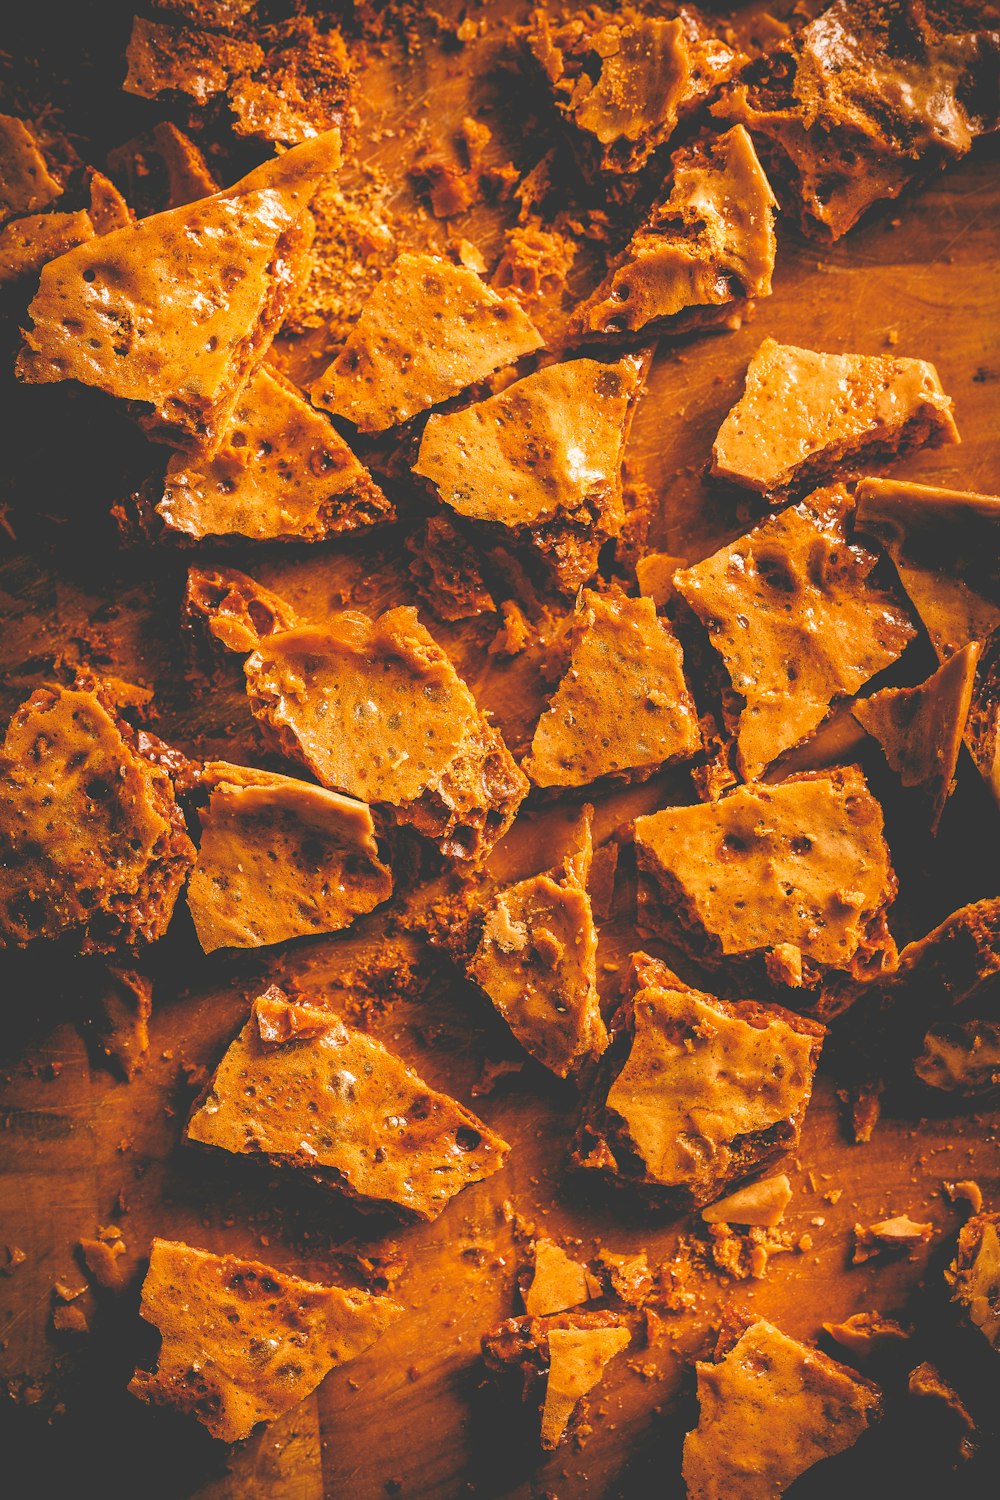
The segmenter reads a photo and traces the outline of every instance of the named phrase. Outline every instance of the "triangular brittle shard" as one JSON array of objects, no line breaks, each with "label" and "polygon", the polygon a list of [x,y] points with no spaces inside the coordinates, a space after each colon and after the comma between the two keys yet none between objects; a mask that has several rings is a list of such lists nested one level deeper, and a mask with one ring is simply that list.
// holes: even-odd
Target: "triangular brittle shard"
[{"label": "triangular brittle shard", "polygon": [[198,462],[177,454],[168,463],[163,496],[156,509],[171,529],[194,538],[232,535],[258,540],[313,540],[353,531],[394,518],[394,509],[370,474],[335,428],[277,371],[264,365],[257,370],[240,396],[214,457]]},{"label": "triangular brittle shard", "polygon": [[249,1020],[227,1051],[188,1124],[187,1139],[235,1153],[261,1156],[274,1166],[301,1170],[321,1185],[373,1206],[391,1206],[411,1217],[434,1220],[456,1193],[500,1170],[510,1147],[458,1101],[433,1089],[376,1039],[343,1023],[333,1012],[292,1002],[274,986],[256,1000]]},{"label": "triangular brittle shard", "polygon": [[449,399],[541,346],[543,341],[516,299],[498,296],[474,271],[430,255],[404,253],[392,264],[368,300],[341,353],[312,387],[314,404],[352,421],[361,432],[379,432]]},{"label": "triangular brittle shard", "polygon": [[133,223],[74,249],[46,265],[29,311],[32,322],[17,362],[18,377],[32,384],[73,379],[138,405],[140,423],[151,437],[200,454],[215,451],[244,387],[276,334],[300,279],[313,228],[307,202],[340,161],[339,132],[331,131],[259,167],[229,190]]},{"label": "triangular brittle shard", "polygon": [[970,708],[981,644],[972,642],[953,656],[921,685],[909,688],[886,688],[856,703],[852,711],[860,723],[880,744],[890,768],[898,774],[904,787],[917,789],[928,810],[931,832],[936,832],[954,778],[958,756]]},{"label": "triangular brittle shard", "polygon": [[155,1370],[136,1370],[128,1389],[143,1401],[172,1407],[195,1416],[216,1437],[228,1443],[245,1439],[259,1422],[271,1421],[310,1394],[333,1367],[353,1359],[376,1341],[402,1309],[388,1298],[309,1281],[254,1261],[218,1255],[177,1242],[154,1239],[142,1293],[141,1316],[159,1330],[163,1338]]},{"label": "triangular brittle shard", "polygon": [[538,1400],[541,1406],[540,1444],[544,1450],[554,1450],[579,1424],[582,1412],[581,1401],[601,1383],[606,1367],[631,1341],[631,1331],[615,1311],[570,1311],[542,1317],[528,1316],[510,1319],[483,1337],[482,1350],[486,1367],[497,1376],[517,1375],[524,1400]]}]

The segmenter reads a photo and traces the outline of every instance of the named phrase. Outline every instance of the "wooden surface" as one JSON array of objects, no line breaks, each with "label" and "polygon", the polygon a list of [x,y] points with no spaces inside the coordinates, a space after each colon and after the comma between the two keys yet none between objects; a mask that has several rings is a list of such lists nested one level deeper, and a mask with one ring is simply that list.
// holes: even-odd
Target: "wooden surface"
[{"label": "wooden surface", "polygon": [[[996,1112],[962,1109],[921,1117],[898,1099],[867,1147],[847,1144],[828,1057],[789,1173],[795,1190],[785,1226],[812,1236],[812,1252],[778,1257],[758,1284],[697,1276],[695,1306],[664,1321],[662,1337],[618,1360],[594,1403],[589,1440],[541,1459],[527,1417],[482,1385],[479,1337],[515,1309],[517,1256],[504,1203],[551,1235],[669,1261],[687,1224],[581,1186],[564,1169],[578,1098],[531,1063],[482,1099],[470,1094],[483,1062],[518,1051],[489,1007],[424,953],[418,896],[358,924],[350,938],[300,942],[268,955],[200,954],[183,909],[157,955],[152,1043],[143,1072],[128,1086],[93,1061],[79,1023],[82,967],[43,953],[3,961],[0,1246],[19,1245],[28,1258],[0,1283],[0,1371],[8,1387],[0,1449],[17,1497],[78,1493],[198,1500],[374,1500],[394,1494],[437,1500],[679,1496],[679,1438],[694,1416],[688,1361],[706,1349],[722,1306],[752,1309],[811,1339],[823,1322],[872,1307],[914,1321],[919,1334],[886,1376],[891,1412],[881,1431],[799,1483],[795,1495],[876,1494],[889,1482],[912,1496],[995,1494],[1000,1363],[952,1328],[940,1275],[962,1215],[941,1196],[942,1179],[977,1177],[989,1206],[1000,1207]],[[996,492],[1000,193],[996,146],[984,145],[958,168],[875,215],[835,248],[806,244],[782,221],[774,295],[745,327],[660,348],[630,436],[629,469],[652,486],[659,504],[650,543],[694,561],[754,519],[745,502],[703,481],[712,438],[764,334],[830,351],[893,352],[934,360],[954,404],[964,444],[915,457],[897,471],[958,487]],[[457,1198],[435,1225],[404,1228],[332,1206],[325,1198],[179,1144],[188,1101],[181,1066],[211,1066],[239,1025],[261,981],[285,978],[354,1013],[336,977],[379,950],[390,928],[400,954],[418,963],[418,981],[370,1018],[372,1029],[436,1084],[472,1104],[515,1145],[506,1170]],[[261,761],[236,669],[189,689],[177,607],[189,554],[120,547],[107,508],[158,460],[115,412],[80,390],[7,388],[7,535],[0,533],[0,704],[4,718],[62,662],[80,660],[155,689],[156,732],[188,751]],[[351,1253],[404,1257],[396,1293],[407,1313],[367,1355],[329,1377],[315,1395],[261,1435],[229,1451],[190,1424],[142,1407],[124,1392],[134,1360],[156,1345],[136,1315],[145,1254],[154,1233],[261,1258],[301,1274],[351,1277]],[[419,214],[405,175],[423,130],[442,133],[472,107],[496,129],[496,153],[529,168],[546,146],[509,107],[510,81],[495,66],[507,7],[489,7],[486,40],[460,53],[431,42],[418,56],[372,49],[364,69],[357,160],[377,167],[412,242],[445,244],[447,229]],[[69,118],[90,161],[164,112],[116,94],[127,22],[112,6],[102,36],[50,6],[33,6],[5,45],[22,64],[14,106],[66,79]],[[997,820],[966,763],[935,846],[913,827],[874,763],[902,889],[892,925],[901,941],[965,901],[997,891]],[[416,598],[400,559],[406,512],[393,534],[360,545],[242,549],[225,556],[315,615],[348,600],[369,608]],[[538,660],[487,657],[496,621],[443,628],[429,622],[520,754],[542,703]],[[77,1341],[51,1333],[52,1281],[81,1281],[74,1245],[107,1222],[119,1222],[128,1246],[129,1285],[120,1296],[97,1295],[91,1336]],[[919,1405],[900,1395],[910,1365],[935,1358],[983,1424],[981,1460],[952,1475]],[[574,798],[527,807],[493,863],[499,877],[548,867],[567,838]],[[904,1259],[848,1267],[852,1224],[904,1212],[938,1229],[928,1249]],[[640,811],[692,796],[685,776],[675,774],[598,800],[599,841]],[[626,871],[600,942],[603,985],[630,949],[631,890]],[[452,227],[494,260],[510,207],[476,209]],[[4,368],[21,308],[8,298]],[[288,357],[302,371],[311,356],[299,348]]]}]

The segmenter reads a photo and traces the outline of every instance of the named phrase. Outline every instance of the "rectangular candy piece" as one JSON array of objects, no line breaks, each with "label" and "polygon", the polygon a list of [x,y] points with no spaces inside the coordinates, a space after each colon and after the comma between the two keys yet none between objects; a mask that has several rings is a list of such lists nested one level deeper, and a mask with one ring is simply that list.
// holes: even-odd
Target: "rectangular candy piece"
[{"label": "rectangular candy piece", "polygon": [[697,1206],[706,1205],[754,1170],[797,1145],[825,1032],[822,1024],[752,1000],[730,1003],[687,987],[666,965],[641,953],[633,955],[628,994],[612,1025],[612,1042],[584,1115],[573,1153],[578,1164],[611,1173],[620,1183],[640,1189],[643,1196]]},{"label": "rectangular candy piece", "polygon": [[521,1381],[524,1399],[537,1401],[541,1408],[540,1445],[545,1451],[554,1449],[581,1424],[583,1398],[600,1385],[607,1364],[631,1342],[631,1330],[613,1311],[570,1312],[544,1317],[527,1316],[506,1321],[482,1339],[483,1358],[488,1370],[499,1376],[516,1375]]},{"label": "rectangular candy piece", "polygon": [[170,529],[198,540],[211,536],[235,536],[258,540],[317,540],[354,531],[393,519],[396,512],[370,474],[326,417],[314,409],[278,371],[263,364],[253,375],[238,400],[215,455],[200,462],[175,454],[168,463],[163,495],[156,508]]},{"label": "rectangular candy piece", "polygon": [[722,699],[726,726],[735,737],[736,767],[746,780],[756,779],[773,760],[817,730],[836,699],[853,695],[865,682],[896,660],[917,632],[901,598],[870,578],[878,557],[858,544],[853,535],[851,499],[842,485],[814,492],[807,500],[769,519],[701,563],[675,573],[674,586],[699,617],[724,664],[733,691]]},{"label": "rectangular candy piece", "polygon": [[388,898],[393,887],[389,868],[380,861],[371,811],[365,804],[293,778],[222,762],[206,764],[200,781],[210,794],[209,805],[200,812],[201,839],[186,898],[201,945],[207,953],[222,947],[252,948],[343,929]]},{"label": "rectangular candy piece", "polygon": [[702,963],[736,974],[746,971],[758,986],[770,980],[781,992],[798,991],[800,1003],[813,1001],[826,1009],[852,997],[861,981],[897,966],[897,952],[885,919],[897,885],[884,835],[882,810],[857,766],[796,775],[770,787],[758,784],[737,788],[714,803],[667,809],[635,820],[635,840],[640,877],[639,912],[643,929],[670,936]]},{"label": "rectangular candy piece", "polygon": [[407,252],[396,258],[370,296],[339,355],[312,387],[313,403],[353,422],[360,432],[381,432],[457,395],[470,386],[542,347],[542,339],[514,297],[502,297],[485,284],[476,272],[434,256]]},{"label": "rectangular candy piece", "polygon": [[765,1319],[732,1318],[722,1333],[712,1362],[697,1363],[699,1422],[685,1439],[682,1469],[689,1500],[775,1500],[801,1475],[818,1462],[850,1448],[881,1415],[881,1391],[877,1385],[813,1347],[794,1340]]},{"label": "rectangular candy piece", "polygon": [[657,616],[652,599],[583,591],[572,622],[569,665],[539,721],[523,768],[535,785],[547,787],[582,786],[607,775],[637,781],[661,766],[692,757],[702,748],[697,713],[684,679],[682,650],[667,621]]},{"label": "rectangular candy piece", "polygon": [[748,365],[744,394],[729,413],[717,434],[712,452],[712,473],[767,495],[780,495],[789,490],[856,471],[860,463],[959,441],[950,398],[944,393],[935,366],[920,359],[821,353],[779,343],[767,337]]},{"label": "rectangular candy piece", "polygon": [[611,261],[604,281],[573,313],[570,334],[582,341],[601,336],[672,333],[728,321],[745,309],[748,300],[770,295],[776,248],[773,221],[777,203],[746,131],[738,125],[721,136],[683,148],[674,155],[669,190],[658,200],[622,252]]},{"label": "rectangular candy piece", "polygon": [[165,933],[194,854],[169,776],[139,751],[139,740],[101,691],[81,682],[72,688],[41,687],[11,718],[0,757],[0,946],[24,946],[37,938],[70,938],[84,952],[112,952],[117,947],[155,941]]},{"label": "rectangular candy piece", "polygon": [[685,7],[677,17],[648,16],[629,6],[614,10],[590,8],[555,23],[547,10],[537,9],[523,35],[528,50],[551,89],[554,104],[573,132],[573,142],[586,169],[628,174],[639,171],[657,149],[669,141],[679,123],[707,100],[745,59],[712,31],[712,25],[693,7]]},{"label": "rectangular candy piece", "polygon": [[376,1039],[346,1025],[331,1011],[292,1002],[274,985],[255,1000],[249,1021],[224,1055],[203,1098],[197,1103],[186,1130],[188,1140],[240,1154],[261,1156],[274,1167],[297,1169],[321,1185],[371,1207],[394,1207],[406,1216],[432,1221],[464,1187],[490,1176],[502,1167],[510,1147],[459,1102],[433,1089]]},{"label": "rectangular candy piece", "polygon": [[32,384],[74,379],[136,405],[141,426],[153,438],[202,455],[214,453],[226,430],[239,397],[277,332],[301,276],[313,226],[307,203],[340,161],[340,134],[334,130],[265,163],[225,192],[137,221],[69,251],[43,267],[39,290],[28,309],[33,322],[17,360],[18,377]]},{"label": "rectangular candy piece", "polygon": [[642,382],[641,361],[630,357],[612,366],[584,358],[553,365],[534,373],[481,402],[455,412],[431,416],[426,425],[414,471],[431,482],[444,504],[482,529],[488,539],[523,544],[537,551],[561,590],[570,594],[595,573],[601,545],[620,533],[625,517],[620,473],[633,406]]},{"label": "rectangular candy piece", "polygon": [[800,30],[747,65],[711,110],[722,119],[744,123],[766,154],[774,182],[787,187],[787,207],[797,209],[807,232],[836,241],[876,202],[897,197],[911,180],[966,155],[975,138],[998,124],[997,68],[1000,63],[1000,40],[990,6],[879,1],[836,0]]},{"label": "rectangular candy piece", "polygon": [[448,859],[480,862],[509,827],[529,787],[498,732],[481,714],[469,689],[411,608],[399,607],[373,619],[353,610],[333,616],[324,630],[309,625],[270,635],[244,665],[251,708],[282,751],[303,763],[323,785],[367,802],[390,808],[396,819],[435,841]]},{"label": "rectangular candy piece", "polygon": [[142,1288],[141,1315],[163,1335],[155,1370],[136,1369],[128,1388],[131,1393],[147,1403],[169,1407],[197,1418],[213,1436],[229,1444],[246,1438],[258,1423],[272,1421],[312,1393],[331,1369],[361,1355],[403,1310],[388,1298],[309,1281],[258,1262],[197,1249],[183,1243],[156,1238],[152,1244],[149,1269]]}]

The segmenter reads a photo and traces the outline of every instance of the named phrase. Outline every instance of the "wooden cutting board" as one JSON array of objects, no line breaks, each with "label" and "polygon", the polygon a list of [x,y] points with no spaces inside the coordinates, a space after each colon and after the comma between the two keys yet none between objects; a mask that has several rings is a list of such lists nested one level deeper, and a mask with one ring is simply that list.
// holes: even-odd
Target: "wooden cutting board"
[{"label": "wooden cutting board", "polygon": [[[616,1362],[594,1403],[587,1441],[542,1459],[528,1417],[482,1383],[480,1335],[518,1309],[512,1212],[554,1237],[670,1261],[689,1224],[583,1188],[565,1170],[577,1096],[530,1064],[481,1098],[471,1093],[484,1061],[517,1053],[488,1006],[423,955],[418,902],[360,922],[351,938],[307,941],[267,956],[200,953],[184,914],[158,956],[152,1046],[138,1079],[126,1086],[92,1059],[79,1024],[80,967],[43,954],[3,961],[0,1240],[27,1258],[0,1281],[0,1369],[11,1398],[2,1411],[4,1490],[14,1498],[88,1492],[169,1500],[379,1500],[395,1494],[425,1500],[680,1496],[679,1440],[694,1416],[689,1360],[708,1349],[722,1307],[755,1310],[803,1338],[857,1310],[877,1309],[915,1323],[919,1333],[886,1374],[891,1413],[882,1430],[797,1485],[796,1497],[880,1493],[887,1479],[912,1496],[995,1494],[1000,1363],[952,1328],[940,1275],[962,1216],[941,1194],[942,1180],[976,1177],[990,1207],[1000,1206],[997,1111],[955,1108],[922,1117],[890,1111],[869,1145],[849,1145],[827,1062],[789,1170],[795,1192],[785,1224],[813,1246],[775,1259],[759,1283],[695,1275],[693,1304]],[[954,402],[963,445],[919,455],[893,470],[938,484],[995,492],[999,485],[1000,181],[996,143],[983,143],[963,165],[889,206],[835,247],[816,247],[781,222],[774,294],[744,327],[659,348],[629,441],[628,466],[657,496],[650,545],[695,561],[749,525],[753,512],[703,481],[712,439],[764,335],[824,350],[912,355],[934,361]],[[179,1144],[189,1092],[183,1071],[213,1065],[264,982],[291,980],[353,1014],[344,976],[380,949],[391,926],[400,962],[400,998],[371,1015],[371,1028],[435,1084],[468,1101],[515,1146],[504,1172],[461,1195],[434,1225],[400,1228]],[[237,672],[189,688],[178,608],[188,554],[121,547],[106,512],[149,452],[104,404],[60,387],[17,390],[5,374],[8,534],[0,532],[0,706],[5,717],[66,658],[154,688],[157,732],[189,752],[260,758]],[[228,1451],[191,1424],[142,1407],[124,1392],[134,1359],[151,1351],[136,1309],[145,1256],[153,1234],[260,1258],[303,1275],[351,1275],[350,1252],[404,1262],[395,1293],[407,1312],[377,1345],[259,1437]],[[469,48],[372,46],[363,67],[357,155],[344,180],[376,169],[408,243],[444,247],[449,231],[421,209],[406,175],[421,138],[442,139],[471,111],[491,124],[495,156],[529,168],[545,149],[525,128],[497,59],[512,4],[485,7],[486,34]],[[109,5],[98,23],[46,0],[10,27],[21,97],[62,97],[89,161],[163,114],[118,93],[128,12]],[[901,882],[896,937],[918,935],[964,901],[998,893],[997,820],[967,763],[934,846],[888,796],[888,827]],[[334,605],[418,602],[400,557],[406,522],[389,536],[357,545],[213,550],[319,617]],[[543,702],[537,660],[487,656],[497,620],[433,629],[519,752]],[[901,1395],[907,1370],[926,1357],[938,1362],[982,1423],[982,1458],[954,1474],[933,1467],[927,1412]],[[81,1282],[75,1243],[108,1222],[119,1223],[128,1247],[126,1291],[97,1297],[88,1338],[52,1335],[52,1282]],[[492,862],[498,879],[548,867],[570,836],[572,799],[526,810]],[[908,1258],[850,1267],[851,1226],[902,1212],[936,1225],[932,1243]],[[600,842],[640,812],[691,796],[686,777],[674,774],[598,799],[595,829]],[[625,878],[599,944],[606,999],[631,945],[631,891]],[[450,227],[495,260],[511,206],[480,206]],[[20,308],[8,299],[3,369]],[[307,369],[316,349],[286,350],[290,367]]]}]

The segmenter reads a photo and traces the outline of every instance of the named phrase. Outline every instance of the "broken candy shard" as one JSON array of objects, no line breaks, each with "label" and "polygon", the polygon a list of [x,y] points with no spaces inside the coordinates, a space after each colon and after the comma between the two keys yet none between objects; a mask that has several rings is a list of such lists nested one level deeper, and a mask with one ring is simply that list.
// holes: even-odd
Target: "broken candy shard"
[{"label": "broken candy shard", "polygon": [[658,202],[622,252],[612,262],[605,280],[574,312],[570,332],[577,337],[668,331],[724,320],[751,298],[770,296],[776,246],[773,223],[776,201],[745,130],[739,126],[710,141],[686,147],[674,155],[670,193]]},{"label": "broken candy shard", "polygon": [[[467,972],[492,1001],[526,1051],[562,1078],[586,1060],[601,1055],[609,1041],[600,1010],[596,981],[597,938],[585,876],[578,872],[571,857],[561,871],[535,876],[502,889],[484,905],[478,943],[467,964]],[[590,856],[589,833],[585,861]]]},{"label": "broken candy shard", "polygon": [[414,471],[432,482],[443,502],[468,520],[504,528],[538,548],[564,590],[572,591],[594,574],[601,544],[620,532],[624,517],[621,483],[621,466],[631,409],[642,380],[638,362],[629,358],[614,366],[580,359],[553,365],[528,376],[486,400],[453,413],[432,416],[427,422]]},{"label": "broken candy shard", "polygon": [[11,115],[0,114],[0,224],[12,217],[31,214],[45,208],[62,194],[62,187],[49,171],[35,134],[25,122]]},{"label": "broken candy shard", "polygon": [[884,922],[884,911],[895,894],[896,882],[884,837],[882,812],[857,766],[795,776],[771,787],[758,784],[738,788],[714,803],[672,808],[635,820],[635,836],[640,878],[640,914],[645,925],[671,931],[701,962],[768,951],[791,943],[810,967],[802,983],[817,984],[832,970],[856,976],[896,967],[896,950]]},{"label": "broken candy shard", "polygon": [[82,687],[42,687],[17,711],[9,724],[0,759],[0,945],[23,946],[36,938],[72,936],[83,952],[111,952],[116,946],[155,941],[165,932],[194,853],[168,776],[137,752],[133,735],[98,694]]},{"label": "broken candy shard", "polygon": [[969,1322],[978,1329],[994,1349],[1000,1349],[1000,1212],[975,1215],[960,1229],[955,1257],[944,1274],[952,1290],[952,1298],[962,1309]]},{"label": "broken candy shard", "polygon": [[548,1450],[556,1448],[562,1439],[572,1416],[580,1401],[602,1382],[607,1364],[630,1343],[631,1335],[628,1328],[620,1326],[601,1328],[553,1328],[548,1333],[549,1367],[541,1424],[541,1447]]},{"label": "broken candy shard", "polygon": [[697,1363],[699,1422],[684,1440],[683,1474],[690,1500],[773,1500],[814,1464],[852,1446],[881,1413],[881,1392],[875,1384],[808,1345],[796,1341],[765,1320],[758,1319],[747,1326],[712,1363]]},{"label": "broken candy shard", "polygon": [[479,1119],[454,1099],[434,1090],[375,1039],[344,1024],[331,1012],[291,1002],[275,987],[256,1000],[249,1021],[230,1046],[188,1124],[187,1139],[236,1153],[264,1156],[272,1165],[302,1170],[320,1184],[376,1206],[389,1205],[425,1220],[435,1219],[455,1194],[501,1169],[510,1148]]},{"label": "broken candy shard", "polygon": [[196,1417],[214,1437],[231,1444],[248,1436],[257,1423],[271,1421],[310,1394],[332,1368],[355,1358],[377,1340],[402,1309],[388,1298],[309,1281],[257,1262],[214,1254],[177,1242],[154,1238],[142,1292],[141,1315],[163,1335],[156,1369],[134,1371],[129,1392],[148,1403],[172,1407]]},{"label": "broken candy shard", "polygon": [[342,929],[389,897],[392,887],[390,871],[379,859],[371,811],[365,804],[293,778],[221,762],[206,764],[201,783],[211,791],[209,806],[200,813],[202,836],[186,897],[202,948],[209,953],[220,947],[256,947]]},{"label": "broken candy shard", "polygon": [[735,722],[737,764],[746,780],[755,779],[777,756],[809,736],[823,721],[835,699],[855,693],[867,680],[896,660],[917,631],[900,599],[869,578],[878,558],[855,542],[851,533],[852,505],[843,485],[814,492],[806,501],[762,522],[757,528],[695,566],[675,573],[674,586],[703,622],[713,646],[721,655],[734,690],[743,701]]},{"label": "broken candy shard", "polygon": [[684,680],[682,651],[667,621],[658,618],[652,599],[583,592],[573,619],[569,666],[538,723],[523,769],[537,786],[582,786],[602,776],[649,772],[666,763],[689,758],[702,748],[696,710]]},{"label": "broken candy shard", "polygon": [[982,646],[972,643],[960,650],[923,683],[913,688],[884,689],[854,704],[853,714],[867,731],[879,742],[890,768],[899,776],[903,787],[917,789],[926,807],[931,834],[935,833],[952,787],[959,753],[971,705],[976,670]]},{"label": "broken candy shard", "polygon": [[797,1142],[825,1032],[820,1024],[753,1001],[730,1003],[688,988],[664,965],[641,954],[633,955],[634,987],[615,1023],[615,1047],[607,1055],[609,1073],[622,1053],[619,1038],[626,1039],[627,1053],[616,1074],[599,1079],[578,1139],[577,1158],[582,1165],[609,1166],[626,1180],[679,1193],[696,1206],[710,1202],[727,1186]]},{"label": "broken candy shard", "polygon": [[913,1064],[915,1074],[924,1084],[947,1093],[968,1096],[991,1092],[1000,1086],[1000,1021],[969,1020],[964,1022],[941,1023],[929,1029],[924,1036],[921,1049]]},{"label": "broken candy shard", "polygon": [[317,412],[277,371],[262,365],[249,381],[237,403],[214,456],[199,463],[177,454],[168,463],[163,496],[156,508],[170,529],[195,538],[234,535],[258,540],[279,539],[314,541],[392,519],[395,511],[370,474],[326,417]]},{"label": "broken candy shard", "polygon": [[313,403],[353,422],[361,432],[379,432],[461,393],[464,389],[541,347],[542,339],[516,300],[499,296],[473,271],[429,255],[405,253],[397,258],[367,301],[340,354],[313,386]]},{"label": "broken candy shard", "polygon": [[782,1174],[759,1180],[737,1190],[704,1209],[701,1216],[705,1223],[730,1223],[768,1227],[775,1227],[781,1220],[793,1193],[787,1176]]},{"label": "broken candy shard", "polygon": [[498,733],[482,716],[467,686],[411,608],[400,607],[373,620],[354,610],[334,616],[325,629],[302,627],[271,635],[245,664],[252,712],[268,726],[282,751],[301,761],[324,785],[364,801],[391,806],[396,817],[436,841],[449,858],[480,860],[507,830],[529,786]]},{"label": "broken candy shard", "polygon": [[574,1260],[556,1242],[543,1238],[535,1241],[532,1279],[524,1300],[526,1313],[532,1317],[540,1317],[574,1308],[592,1299],[595,1295],[594,1283],[585,1266]]},{"label": "broken candy shard", "polygon": [[886,356],[834,355],[806,350],[766,338],[748,365],[744,394],[725,419],[713,445],[712,473],[766,494],[852,471],[866,454],[900,454],[928,444],[932,446],[960,441],[948,398],[933,365],[921,360]]},{"label": "broken candy shard", "polygon": [[909,1331],[894,1320],[883,1316],[877,1312],[860,1312],[852,1315],[840,1323],[823,1323],[824,1329],[833,1340],[851,1352],[855,1357],[862,1358],[908,1340],[911,1336]]},{"label": "broken candy shard", "polygon": [[877,478],[865,478],[857,485],[857,529],[876,537],[886,548],[942,662],[973,640],[985,640],[1000,624],[1000,497]]},{"label": "broken candy shard", "polygon": [[32,384],[73,379],[139,405],[140,423],[152,438],[201,454],[212,452],[220,441],[244,386],[269,347],[295,290],[312,231],[307,201],[340,161],[339,132],[332,131],[254,170],[230,190],[131,224],[72,250],[46,265],[29,312],[33,322],[17,360],[18,377]]},{"label": "broken candy shard", "polygon": [[293,628],[299,622],[295,612],[280,596],[265,588],[240,570],[223,566],[208,568],[189,568],[184,603],[184,613],[187,621],[201,620],[213,638],[228,650],[245,654],[258,649],[266,638],[277,632]]}]

